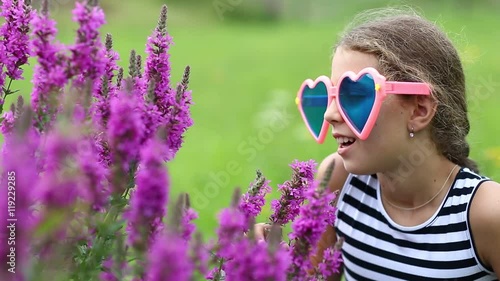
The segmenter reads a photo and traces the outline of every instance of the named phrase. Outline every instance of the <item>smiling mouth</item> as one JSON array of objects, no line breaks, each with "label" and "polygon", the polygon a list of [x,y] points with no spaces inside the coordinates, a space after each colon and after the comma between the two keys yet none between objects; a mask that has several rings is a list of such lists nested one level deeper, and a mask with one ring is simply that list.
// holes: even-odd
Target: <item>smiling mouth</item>
[{"label": "smiling mouth", "polygon": [[336,138],[337,143],[339,144],[340,148],[343,148],[351,146],[356,140],[354,138],[344,137],[340,137]]}]

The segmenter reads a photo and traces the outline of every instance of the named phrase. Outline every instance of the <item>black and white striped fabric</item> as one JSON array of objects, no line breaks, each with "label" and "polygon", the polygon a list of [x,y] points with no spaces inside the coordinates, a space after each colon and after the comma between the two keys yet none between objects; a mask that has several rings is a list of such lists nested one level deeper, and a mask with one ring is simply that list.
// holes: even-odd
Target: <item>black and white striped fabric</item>
[{"label": "black and white striped fabric", "polygon": [[339,196],[337,218],[335,225],[337,236],[345,239],[342,249],[346,280],[379,280],[383,281],[404,280],[499,280],[493,271],[486,268],[477,257],[472,241],[468,218],[468,211],[469,203],[474,195],[476,190],[487,178],[479,176],[466,168],[462,168],[455,179],[454,183],[437,212],[427,221],[418,226],[406,227],[397,224],[387,215],[380,199],[380,185],[375,175],[369,176],[350,175],[347,180]]}]

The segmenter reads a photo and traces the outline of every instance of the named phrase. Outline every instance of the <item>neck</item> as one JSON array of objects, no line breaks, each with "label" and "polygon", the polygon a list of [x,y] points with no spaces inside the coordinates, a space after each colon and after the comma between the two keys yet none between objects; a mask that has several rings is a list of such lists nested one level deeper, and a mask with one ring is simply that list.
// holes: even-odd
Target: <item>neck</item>
[{"label": "neck", "polygon": [[459,170],[452,162],[440,155],[436,155],[433,157],[427,157],[417,165],[412,165],[407,161],[400,161],[392,171],[385,172],[377,174],[381,187],[381,192],[386,202],[389,201],[389,204],[410,210],[413,208],[418,208],[424,204],[427,206],[435,206],[440,203],[447,192]]}]

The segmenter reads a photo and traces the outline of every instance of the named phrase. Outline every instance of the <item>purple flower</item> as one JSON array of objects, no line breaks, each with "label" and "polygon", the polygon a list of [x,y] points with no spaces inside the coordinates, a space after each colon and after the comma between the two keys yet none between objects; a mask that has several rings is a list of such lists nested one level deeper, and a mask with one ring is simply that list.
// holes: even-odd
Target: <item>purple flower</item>
[{"label": "purple flower", "polygon": [[[115,72],[119,72],[119,67],[117,64],[120,58],[119,54],[113,49],[113,43],[111,34],[107,34],[106,37],[105,46],[106,50],[105,55],[105,69],[104,73],[103,78],[99,84],[99,93],[98,91],[99,96],[107,95],[114,96],[118,90],[117,86],[113,84],[113,79],[115,76]],[[107,89],[104,87],[108,87]]]},{"label": "purple flower", "polygon": [[160,154],[164,148],[157,140],[154,139],[145,146],[141,152],[141,159],[136,181],[137,185],[135,190],[131,196],[130,207],[125,216],[128,222],[128,238],[129,244],[141,250],[153,239],[161,225],[161,219],[165,216],[166,212],[165,208],[168,201],[169,185],[169,181],[166,168]]},{"label": "purple flower", "polygon": [[113,260],[110,258],[109,258],[102,263],[102,264],[104,271],[99,275],[99,279],[102,281],[119,281],[119,280],[112,271],[113,264]]},{"label": "purple flower", "polygon": [[270,251],[267,243],[256,243],[256,244],[248,239],[244,239],[235,245],[235,255],[225,263],[224,271],[226,275],[227,281],[244,281],[267,280],[285,281],[287,277],[287,269],[290,264],[290,257],[285,248],[280,246],[276,251]]},{"label": "purple flower", "polygon": [[255,181],[251,183],[248,189],[247,193],[244,194],[240,200],[239,207],[241,211],[245,214],[247,223],[252,219],[256,217],[261,212],[262,208],[265,204],[265,198],[266,194],[270,193],[271,189],[269,185],[270,181],[265,179],[260,171],[257,171],[257,177]]},{"label": "purple flower", "polygon": [[217,231],[219,248],[218,255],[222,258],[226,259],[230,257],[235,254],[234,244],[241,240],[244,232],[247,228],[246,218],[244,214],[237,208],[230,207],[222,210],[219,215],[219,227]]},{"label": "purple flower", "polygon": [[145,281],[162,281],[166,280],[187,281],[191,280],[194,267],[188,256],[188,244],[178,236],[170,234],[163,234],[158,236],[154,243],[152,244],[150,253],[148,255],[148,266],[146,270],[146,276]]},{"label": "purple flower", "polygon": [[[119,88],[113,81],[116,72],[119,68],[116,62],[119,60],[119,56],[117,52],[113,50],[112,45],[113,44],[111,35],[107,33],[106,40],[105,68],[104,73],[100,80],[96,80],[94,96],[94,101],[91,106],[92,117],[97,133],[94,137],[100,161],[105,168],[110,167],[112,163],[112,157],[107,136],[100,132],[106,132],[108,128],[108,124],[111,114],[111,107],[110,103],[111,99],[115,99],[118,95]],[[141,127],[144,129],[147,127]]]},{"label": "purple flower", "polygon": [[192,126],[193,122],[190,115],[191,95],[191,91],[187,90],[190,67],[186,68],[182,82],[178,86],[176,90],[170,87],[170,60],[169,48],[172,43],[172,39],[166,30],[167,7],[163,6],[157,27],[153,33],[148,39],[146,49],[147,57],[144,76],[150,89],[148,89],[146,99],[155,106],[148,111],[156,115],[150,118],[151,124],[147,126],[153,130],[159,127],[166,127],[166,144],[170,151],[165,157],[167,161],[173,158],[182,145],[183,141],[183,136],[187,129]]},{"label": "purple flower", "polygon": [[[232,237],[226,238],[222,240],[219,235],[219,249],[223,249],[224,253],[221,256],[221,251],[218,252],[216,267],[205,277],[211,280],[225,280],[232,281],[236,280],[240,281],[269,280],[287,280],[287,270],[291,262],[290,254],[285,246],[279,243],[281,236],[281,231],[276,231],[272,230],[269,237],[269,244],[263,241],[259,242],[254,241],[253,238],[248,238],[241,235],[241,227],[231,222],[227,224],[227,229],[232,232]],[[233,210],[233,213],[227,212],[225,216],[229,216],[233,218],[238,218],[238,208],[231,208],[225,210]],[[221,219],[221,229],[223,227]]]},{"label": "purple flower", "polygon": [[182,147],[184,133],[193,125],[193,121],[190,115],[191,95],[191,91],[187,91],[187,86],[190,68],[188,66],[184,74],[183,82],[178,85],[176,94],[174,100],[173,106],[169,107],[170,111],[165,120],[167,128],[167,145],[170,149],[170,156],[173,158],[178,151]]},{"label": "purple flower", "polygon": [[[6,75],[15,80],[22,79],[22,75],[23,71],[20,67],[24,65],[28,62],[29,54],[29,26],[33,13],[30,6],[23,0],[3,0],[0,12],[0,16],[5,18],[5,22],[0,28],[0,37],[4,38],[0,42],[3,46],[2,50],[5,54],[0,62],[0,70],[4,65],[7,71]],[[3,85],[3,76],[0,80],[0,86]]]},{"label": "purple flower", "polygon": [[121,164],[123,170],[128,171],[131,162],[138,159],[138,155],[140,150],[140,143],[144,129],[144,125],[141,121],[141,114],[140,109],[137,108],[140,101],[135,96],[125,92],[120,92],[118,96],[111,99],[110,104],[110,117],[109,117],[107,133],[109,143],[112,154],[112,161],[116,164]]},{"label": "purple flower", "polygon": [[191,260],[195,268],[200,274],[205,275],[208,273],[207,265],[209,258],[209,252],[208,250],[203,243],[201,236],[201,234],[197,233],[194,238],[191,249]]},{"label": "purple flower", "polygon": [[37,59],[38,64],[34,66],[33,81],[33,90],[31,96],[32,107],[35,112],[35,120],[38,128],[43,130],[45,126],[53,121],[58,110],[59,105],[57,101],[61,93],[69,78],[66,67],[68,59],[64,53],[65,47],[61,44],[54,42],[57,32],[55,20],[49,18],[48,3],[44,0],[42,11],[34,16],[32,22],[33,28],[32,53]]},{"label": "purple flower", "polygon": [[[107,198],[107,190],[105,189],[106,175],[107,171],[99,164],[95,149],[91,141],[78,133],[81,128],[62,129],[58,127],[42,135],[43,138],[38,151],[39,158],[43,161],[41,170],[42,172],[40,178],[34,186],[32,192],[41,208],[39,214],[38,223],[42,224],[48,220],[50,221],[53,214],[65,210],[70,214],[73,206],[77,201],[86,202],[91,206],[97,209],[101,208],[105,205]],[[65,235],[65,230],[62,228],[53,230],[60,235]],[[60,219],[59,226],[63,226],[64,220],[70,217]]]},{"label": "purple flower", "polygon": [[93,141],[84,138],[78,145],[78,163],[82,176],[79,183],[82,187],[82,191],[86,194],[82,195],[92,207],[95,210],[101,210],[106,206],[110,193],[106,185],[106,178],[108,174],[108,170],[99,162],[98,148]]},{"label": "purple flower", "polygon": [[118,265],[118,270],[121,270],[123,275],[126,275],[130,269],[125,261],[120,264],[117,264],[118,262],[111,258],[107,258],[109,259],[104,260],[102,264],[104,270],[99,274],[99,279],[102,281],[119,281],[121,280],[114,271]]},{"label": "purple flower", "polygon": [[101,79],[96,81],[96,91],[94,95],[96,99],[95,103],[91,106],[93,107],[92,111],[94,112],[93,117],[95,121],[100,127],[103,131],[106,129],[108,120],[110,115],[109,102],[110,98],[117,96],[118,87],[113,83],[113,79],[115,75],[115,73],[119,68],[116,62],[119,60],[119,56],[117,52],[113,50],[112,45],[113,44],[111,35],[107,33],[106,40],[106,44],[105,64],[104,73]]},{"label": "purple flower", "polygon": [[104,272],[103,272],[99,275],[99,279],[102,281],[119,281],[119,280],[112,272],[106,271]]},{"label": "purple flower", "polygon": [[75,158],[77,154],[77,144],[79,141],[78,137],[74,132],[65,134],[58,130],[53,130],[44,137],[43,145],[40,149],[40,154],[44,161],[43,174],[34,189],[34,193],[38,201],[45,206],[51,209],[66,208],[72,205],[78,197],[82,196],[82,190],[79,190],[80,183],[79,179],[75,174]]},{"label": "purple flower", "polygon": [[324,252],[323,254],[323,258],[322,262],[318,265],[318,269],[317,269],[322,276],[330,276],[335,273],[339,273],[340,267],[343,261],[341,255],[341,251],[337,250],[332,247],[328,247]]},{"label": "purple flower", "polygon": [[146,51],[147,57],[144,75],[148,82],[148,85],[152,83],[154,88],[152,100],[154,104],[156,104],[162,112],[166,113],[168,109],[173,103],[173,97],[169,83],[170,83],[170,55],[168,52],[172,39],[170,35],[166,31],[167,8],[165,4],[162,8],[160,18],[157,26],[154,32],[147,40]]},{"label": "purple flower", "polygon": [[[141,140],[141,144],[145,143],[151,139],[156,134],[158,129],[161,125],[163,118],[156,105],[149,102],[145,102],[141,107],[142,111],[141,115],[141,119],[144,125],[144,129],[143,136]],[[170,152],[166,151],[167,155],[161,156],[165,159],[168,158],[169,153]]]},{"label": "purple flower", "polygon": [[300,215],[292,224],[292,228],[293,232],[288,236],[294,240],[292,247],[292,260],[293,264],[289,272],[295,278],[292,280],[304,280],[312,266],[310,259],[311,253],[315,252],[315,247],[321,236],[328,226],[334,222],[336,209],[333,204],[336,194],[327,192],[323,189],[314,184],[305,194],[308,204],[300,207]]},{"label": "purple flower", "polygon": [[94,135],[94,141],[97,152],[96,153],[98,154],[99,162],[103,167],[107,168],[111,166],[112,164],[111,153],[110,149],[109,144],[104,138],[105,137],[103,133],[99,133]]},{"label": "purple flower", "polygon": [[291,262],[290,255],[284,247],[280,246],[277,251],[273,252],[269,251],[269,250],[265,243],[259,243],[256,247],[252,249],[251,256],[255,257],[254,258],[253,262],[253,274],[254,278],[251,280],[266,280],[283,281],[287,280],[287,270]]},{"label": "purple flower", "polygon": [[5,112],[2,118],[3,118],[0,125],[0,130],[3,135],[5,135],[9,134],[12,130],[14,126],[15,119],[14,118],[14,114],[12,111],[8,111],[6,112]]},{"label": "purple flower", "polygon": [[[4,42],[0,42],[0,88],[2,88],[4,86],[5,82],[6,74],[3,70],[4,63],[7,59],[7,56],[5,47],[3,43]],[[4,91],[0,92],[0,99],[3,95],[3,92]],[[0,106],[1,109],[3,109],[3,103],[2,101],[2,106]]]},{"label": "purple flower", "polygon": [[104,47],[100,39],[99,28],[106,23],[104,12],[100,7],[91,5],[88,2],[84,3],[76,1],[73,13],[73,20],[78,23],[79,27],[77,31],[77,37],[75,45],[71,47],[73,56],[71,60],[72,64],[72,73],[77,76],[75,83],[76,86],[83,86],[85,80],[91,81],[93,87],[95,87],[94,83],[105,73],[106,61]]},{"label": "purple flower", "polygon": [[218,216],[219,222],[219,226],[217,230],[217,235],[218,239],[216,247],[215,257],[213,258],[216,263],[216,267],[205,277],[210,280],[218,280],[221,276],[225,267],[225,263],[239,253],[238,245],[242,243],[241,241],[245,239],[244,233],[248,228],[248,222],[246,216],[239,207],[240,197],[240,190],[236,189],[232,197],[231,207],[223,209]]},{"label": "purple flower", "polygon": [[192,236],[192,235],[196,229],[196,225],[192,221],[198,218],[198,214],[191,208],[187,208],[189,209],[185,210],[184,214],[182,217],[181,226],[182,224],[182,230],[181,237],[186,241],[190,241]]},{"label": "purple flower", "polygon": [[[33,160],[37,144],[36,139],[28,135],[20,135],[15,132],[4,137],[7,139],[5,154],[2,155],[0,181],[2,188],[0,195],[0,226],[2,230],[0,233],[0,238],[6,242],[0,244],[0,280],[11,280],[13,274],[7,270],[15,266],[15,274],[21,279],[26,269],[25,267],[31,254],[28,252],[34,223],[30,209],[33,205],[32,188],[36,184],[38,176],[36,164]],[[14,252],[11,247],[16,247]]]},{"label": "purple flower", "polygon": [[295,160],[290,166],[293,171],[292,179],[286,182],[282,185],[278,185],[279,189],[282,192],[280,200],[274,200],[271,202],[271,206],[273,213],[270,218],[271,222],[284,225],[294,220],[297,216],[299,214],[300,208],[305,199],[304,192],[312,187],[314,179],[314,175],[316,172],[316,164],[312,159],[306,162],[302,162]]},{"label": "purple flower", "polygon": [[[269,264],[265,263],[266,262],[265,257],[260,256],[258,250],[262,248],[261,244],[252,245],[248,239],[242,239],[233,245],[233,254],[225,263],[224,268],[224,272],[226,276],[226,280],[230,281],[235,280],[241,281],[262,280],[260,279],[252,279],[254,278],[253,274],[255,269],[253,265],[255,263],[257,263],[264,267],[269,267]],[[268,249],[264,247],[263,249],[266,253]]]},{"label": "purple flower", "polygon": [[[134,86],[141,97],[145,97],[145,95],[147,92],[147,81],[142,76],[133,77],[134,82]],[[139,56],[138,56],[139,58],[141,57]]]}]

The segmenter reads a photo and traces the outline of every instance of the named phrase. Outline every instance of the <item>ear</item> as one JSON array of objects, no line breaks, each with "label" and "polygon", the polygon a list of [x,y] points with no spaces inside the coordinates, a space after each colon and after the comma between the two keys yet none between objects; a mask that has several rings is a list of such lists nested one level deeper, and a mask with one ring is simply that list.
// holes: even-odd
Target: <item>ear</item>
[{"label": "ear", "polygon": [[409,107],[411,110],[410,114],[409,123],[413,128],[415,132],[418,132],[425,129],[430,123],[434,117],[437,109],[437,103],[435,99],[431,96],[414,95],[410,100],[411,106]]}]

